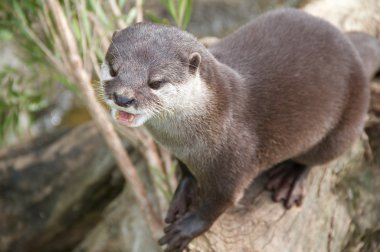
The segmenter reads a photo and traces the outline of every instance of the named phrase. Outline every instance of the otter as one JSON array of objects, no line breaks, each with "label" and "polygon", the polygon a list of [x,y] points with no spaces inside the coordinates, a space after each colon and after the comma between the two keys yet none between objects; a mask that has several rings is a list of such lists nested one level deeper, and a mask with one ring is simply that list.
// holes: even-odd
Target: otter
[{"label": "otter", "polygon": [[117,122],[127,127],[145,126],[158,143],[166,147],[178,159],[182,175],[174,195],[165,220],[168,225],[164,230],[165,234],[158,243],[167,246],[165,251],[182,251],[193,238],[205,232],[224,211],[239,200],[250,183],[260,174],[271,169],[267,188],[273,191],[273,200],[282,202],[288,208],[303,203],[303,181],[311,167],[331,161],[346,151],[362,132],[369,101],[369,80],[380,67],[380,46],[378,41],[367,34],[356,32],[344,34],[327,22],[298,10],[284,9],[263,14],[207,49],[192,35],[173,27],[147,23],[139,23],[114,33],[102,67],[102,84],[106,101],[112,110],[112,115]]}]

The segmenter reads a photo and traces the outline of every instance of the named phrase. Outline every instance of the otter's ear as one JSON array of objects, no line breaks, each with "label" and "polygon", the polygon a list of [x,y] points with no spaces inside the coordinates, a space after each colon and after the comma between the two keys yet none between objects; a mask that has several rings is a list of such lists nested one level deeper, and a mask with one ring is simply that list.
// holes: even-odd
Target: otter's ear
[{"label": "otter's ear", "polygon": [[190,73],[195,74],[197,70],[198,69],[201,62],[201,57],[199,53],[195,52],[191,54],[190,53],[189,60],[189,67]]}]

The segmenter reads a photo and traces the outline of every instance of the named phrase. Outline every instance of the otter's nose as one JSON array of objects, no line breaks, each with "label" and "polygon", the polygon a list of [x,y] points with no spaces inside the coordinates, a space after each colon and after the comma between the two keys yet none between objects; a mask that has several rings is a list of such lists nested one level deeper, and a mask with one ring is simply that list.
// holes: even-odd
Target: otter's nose
[{"label": "otter's nose", "polygon": [[117,93],[113,93],[113,99],[115,103],[119,106],[123,107],[127,107],[132,105],[136,103],[136,100],[133,98],[129,98],[125,96],[116,94]]}]

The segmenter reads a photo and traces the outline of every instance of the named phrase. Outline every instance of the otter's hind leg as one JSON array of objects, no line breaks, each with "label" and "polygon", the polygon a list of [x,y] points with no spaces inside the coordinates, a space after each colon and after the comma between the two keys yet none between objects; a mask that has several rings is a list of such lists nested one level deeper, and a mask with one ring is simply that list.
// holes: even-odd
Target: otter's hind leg
[{"label": "otter's hind leg", "polygon": [[303,188],[304,179],[312,166],[324,164],[336,158],[345,152],[359,136],[362,131],[366,106],[366,102],[363,98],[363,101],[357,100],[347,107],[339,124],[329,134],[324,137],[322,141],[303,154],[279,164],[269,172],[270,178],[266,187],[274,192],[273,199],[276,201],[284,201],[285,207],[290,208],[293,204],[301,205],[304,193]]},{"label": "otter's hind leg", "polygon": [[[266,188],[274,192],[273,196],[273,200],[278,201],[284,201],[285,208],[290,208],[295,204],[299,206],[302,202],[304,194],[304,180],[309,171],[312,166],[324,164],[338,157],[346,151],[358,137],[362,131],[364,116],[364,112],[360,113],[356,108],[348,107],[340,123],[318,144],[303,154],[275,166],[269,173],[269,180]],[[362,108],[366,106],[363,103]]]},{"label": "otter's hind leg", "polygon": [[323,164],[336,158],[345,152],[360,135],[363,129],[364,121],[368,106],[369,98],[369,90],[367,81],[362,72],[354,71],[351,76],[350,82],[346,84],[349,86],[350,92],[347,98],[346,106],[336,126],[317,144],[309,150],[299,156],[291,158],[292,161],[287,161],[276,166],[270,173],[271,173],[267,188],[274,190],[274,201],[284,200],[287,208],[291,207],[294,204],[301,205],[303,196],[303,182],[311,166]]},{"label": "otter's hind leg", "polygon": [[347,150],[348,150],[353,143],[360,135],[363,131],[364,124],[366,113],[368,109],[370,95],[368,82],[361,71],[353,71],[350,81],[347,85],[349,86],[350,90],[343,112],[336,126],[317,144],[312,148],[296,158],[293,157],[292,160],[311,166],[323,164],[332,160],[343,154]]},{"label": "otter's hind leg", "polygon": [[300,206],[302,203],[304,195],[304,181],[308,173],[310,168],[306,165],[295,162],[290,160],[284,162],[277,165],[269,171],[269,179],[266,186],[267,189],[273,191],[272,199],[277,202],[282,201],[285,207],[289,209],[294,205]]}]

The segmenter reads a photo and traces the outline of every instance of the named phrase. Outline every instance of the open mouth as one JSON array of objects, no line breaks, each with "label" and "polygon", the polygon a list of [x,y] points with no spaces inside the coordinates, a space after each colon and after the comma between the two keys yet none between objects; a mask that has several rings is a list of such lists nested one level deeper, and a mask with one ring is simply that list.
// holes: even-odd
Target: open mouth
[{"label": "open mouth", "polygon": [[133,114],[123,111],[117,111],[116,114],[116,119],[120,121],[121,122],[132,123],[136,116],[137,115]]},{"label": "open mouth", "polygon": [[143,116],[142,114],[134,114],[119,110],[114,110],[113,113],[114,119],[119,123],[125,126],[129,127],[133,127],[140,126],[141,122],[140,122]]}]

